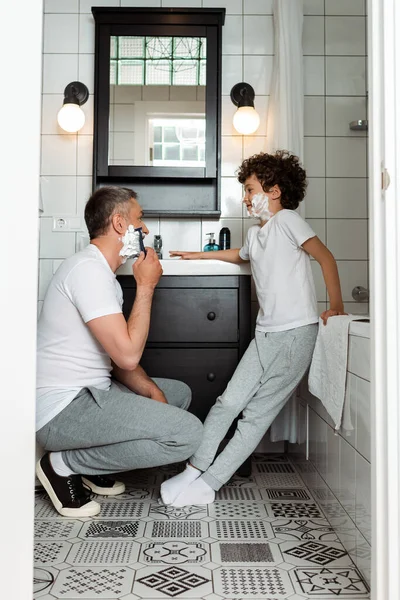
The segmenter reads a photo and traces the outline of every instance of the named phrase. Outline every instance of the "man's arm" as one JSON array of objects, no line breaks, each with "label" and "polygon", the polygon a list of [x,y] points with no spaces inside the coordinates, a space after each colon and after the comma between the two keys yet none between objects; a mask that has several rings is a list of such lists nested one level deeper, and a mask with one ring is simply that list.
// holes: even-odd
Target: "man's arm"
[{"label": "man's arm", "polygon": [[167,403],[164,393],[162,391],[151,378],[147,375],[142,367],[138,365],[135,370],[130,371],[122,369],[113,363],[113,369],[112,373],[113,377],[137,394],[149,398],[165,403]]},{"label": "man's arm", "polygon": [[121,369],[131,371],[135,370],[139,364],[146,342],[149,330],[151,307],[155,288],[162,273],[161,265],[153,249],[148,248],[146,258],[143,253],[132,266],[137,285],[136,295],[130,316],[127,323],[121,313],[108,315],[93,319],[87,323],[90,330],[116,365]]},{"label": "man's arm", "polygon": [[325,325],[329,316],[341,315],[345,314],[338,271],[336,262],[333,256],[326,246],[316,236],[306,241],[301,247],[320,264],[323,274],[325,283],[327,288],[330,302],[330,309],[322,313],[321,317]]},{"label": "man's arm", "polygon": [[183,260],[204,259],[220,260],[222,261],[237,264],[247,263],[248,261],[241,258],[239,254],[239,248],[235,249],[223,250],[208,252],[196,252],[174,251],[170,251],[170,256],[180,256]]}]

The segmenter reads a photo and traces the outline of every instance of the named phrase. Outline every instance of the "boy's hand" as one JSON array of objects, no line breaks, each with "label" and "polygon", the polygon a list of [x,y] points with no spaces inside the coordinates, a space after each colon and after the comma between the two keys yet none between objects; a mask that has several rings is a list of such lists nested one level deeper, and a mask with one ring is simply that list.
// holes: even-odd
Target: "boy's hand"
[{"label": "boy's hand", "polygon": [[200,259],[201,257],[201,253],[199,252],[194,252],[176,251],[170,250],[170,256],[178,256],[182,259],[185,260],[196,259]]},{"label": "boy's hand", "polygon": [[321,315],[321,319],[323,320],[323,324],[326,325],[327,323],[328,318],[334,316],[344,315],[348,314],[346,313],[342,310],[328,309],[330,310],[324,311]]}]

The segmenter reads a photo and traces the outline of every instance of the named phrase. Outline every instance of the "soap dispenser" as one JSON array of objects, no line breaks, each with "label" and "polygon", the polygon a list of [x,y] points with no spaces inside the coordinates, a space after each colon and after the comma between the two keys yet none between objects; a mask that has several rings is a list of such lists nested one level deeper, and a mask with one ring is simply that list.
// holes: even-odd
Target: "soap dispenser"
[{"label": "soap dispenser", "polygon": [[220,250],[220,248],[218,244],[216,244],[216,239],[215,241],[214,233],[207,233],[206,235],[208,238],[208,243],[204,246],[203,251],[207,252],[208,251],[216,251]]}]

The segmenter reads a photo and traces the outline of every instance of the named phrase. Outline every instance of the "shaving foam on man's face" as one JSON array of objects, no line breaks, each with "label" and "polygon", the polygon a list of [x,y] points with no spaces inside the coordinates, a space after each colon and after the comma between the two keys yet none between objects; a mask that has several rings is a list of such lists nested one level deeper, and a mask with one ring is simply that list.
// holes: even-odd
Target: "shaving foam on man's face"
[{"label": "shaving foam on man's face", "polygon": [[127,229],[126,233],[124,235],[120,240],[123,245],[119,253],[119,255],[123,257],[122,264],[124,264],[128,258],[137,258],[140,254],[141,249],[140,242],[141,237],[144,238],[144,236],[141,231],[135,230],[134,226],[130,224]]},{"label": "shaving foam on man's face", "polygon": [[263,193],[257,193],[252,197],[251,202],[251,207],[248,207],[248,216],[253,217],[259,218],[263,221],[268,221],[273,215],[269,208],[269,198],[267,194]]}]

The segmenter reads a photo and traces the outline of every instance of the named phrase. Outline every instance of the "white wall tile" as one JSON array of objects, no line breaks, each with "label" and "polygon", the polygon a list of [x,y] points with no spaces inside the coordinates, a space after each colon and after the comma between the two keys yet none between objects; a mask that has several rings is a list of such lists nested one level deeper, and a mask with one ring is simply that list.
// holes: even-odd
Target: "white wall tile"
[{"label": "white wall tile", "polygon": [[161,0],[146,0],[144,3],[144,0],[120,0],[121,2],[121,7],[144,7],[142,6],[151,7],[161,7]]},{"label": "white wall tile", "polygon": [[366,98],[362,97],[326,97],[326,136],[333,136],[365,137],[368,132],[351,130],[349,126],[350,122],[367,118],[366,111]]},{"label": "white wall tile", "polygon": [[[147,219],[144,215],[144,222],[147,227],[149,231],[145,238],[144,243],[145,247],[153,247],[154,241],[154,236],[159,234],[160,225],[159,218],[149,218]],[[163,258],[170,258],[164,255],[164,249],[162,249]]]},{"label": "white wall tile", "polygon": [[274,55],[274,37],[273,16],[264,15],[256,15],[252,16],[244,16],[244,36],[243,43],[244,45],[243,54],[264,55]]},{"label": "white wall tile", "polygon": [[325,21],[326,31],[326,55],[343,55],[347,56],[352,55],[365,55],[366,51],[365,32],[366,34],[366,24],[365,17],[326,17]]},{"label": "white wall tile", "polygon": [[356,378],[357,400],[357,415],[356,438],[356,447],[359,453],[362,454],[365,459],[371,462],[371,409],[370,386],[370,382],[358,377]]},{"label": "white wall tile", "polygon": [[322,477],[326,480],[327,472],[327,446],[328,426],[324,420],[317,415],[316,424],[316,462],[315,466]]},{"label": "white wall tile", "polygon": [[348,371],[361,378],[370,381],[371,377],[370,358],[370,353],[371,341],[368,339],[350,335],[349,346]]},{"label": "white wall tile", "polygon": [[134,132],[134,106],[127,104],[120,104],[115,105],[114,109],[113,132]]},{"label": "white wall tile", "polygon": [[242,248],[242,223],[241,219],[230,219],[222,218],[218,220],[211,220],[203,218],[202,221],[202,246],[208,243],[208,238],[206,234],[213,232],[215,235],[216,243],[219,244],[219,235],[220,231],[223,227],[227,227],[230,231],[231,243],[231,248]]},{"label": "white wall tile", "polygon": [[233,118],[237,108],[231,100],[230,96],[222,96],[221,99],[222,119],[221,120],[221,129],[222,135],[240,135],[236,130],[233,125]]},{"label": "white wall tile", "polygon": [[325,43],[325,35],[324,31],[325,27],[325,19],[321,16],[305,16],[303,24],[303,55],[324,55]]},{"label": "white wall tile", "polygon": [[303,61],[304,67],[304,95],[324,95],[325,85],[325,81],[324,79],[325,75],[324,56],[305,56]]},{"label": "white wall tile", "polygon": [[40,218],[40,241],[39,258],[55,258],[55,259],[68,257],[75,253],[75,233],[69,232],[52,232],[53,218]]},{"label": "white wall tile", "polygon": [[368,288],[368,261],[353,261],[349,260],[341,261],[337,261],[342,292],[343,300],[349,302],[353,302],[352,291],[355,286],[361,286]]},{"label": "white wall tile", "polygon": [[57,115],[63,104],[64,94],[42,94],[42,134],[48,134],[59,135],[66,134],[68,133],[58,126]]},{"label": "white wall tile", "polygon": [[326,481],[333,493],[337,496],[339,489],[340,459],[340,436],[331,427],[327,427],[327,472]]},{"label": "white wall tile", "polygon": [[370,544],[371,542],[371,464],[357,453],[356,458],[356,526],[365,537]]},{"label": "white wall tile", "polygon": [[325,139],[321,137],[306,137],[304,140],[304,164],[308,177],[325,177]]},{"label": "white wall tile", "polygon": [[77,213],[81,218],[83,223],[84,219],[84,209],[87,202],[92,193],[92,176],[77,176]]},{"label": "white wall tile", "polygon": [[90,14],[81,14],[79,18],[79,52],[82,53],[90,54],[95,52],[95,22],[93,16]]},{"label": "white wall tile", "polygon": [[49,259],[41,259],[39,262],[39,277],[38,296],[38,300],[44,300],[45,295],[49,284],[53,276],[53,261]]},{"label": "white wall tile", "polygon": [[366,154],[367,148],[367,143],[366,139],[360,138],[326,138],[326,168],[328,177],[350,177],[354,178],[367,176],[367,158]]},{"label": "white wall tile", "polygon": [[86,176],[92,175],[93,167],[93,136],[89,135],[78,135],[77,148],[77,175]]},{"label": "white wall tile", "polygon": [[351,373],[347,372],[346,377],[345,402],[349,410],[351,426],[354,428],[345,431],[341,431],[340,433],[347,443],[355,449],[356,445],[357,412],[357,380],[358,378]]},{"label": "white wall tile", "polygon": [[86,103],[81,106],[81,108],[85,115],[85,121],[84,125],[80,131],[79,130],[79,135],[93,135],[94,129],[94,96],[90,95]]},{"label": "white wall tile", "polygon": [[170,87],[169,94],[169,99],[176,101],[196,101],[197,97],[197,88],[194,86],[181,86],[175,85]]},{"label": "white wall tile", "polygon": [[243,234],[242,235],[243,243],[245,242],[247,235],[248,231],[252,226],[259,225],[259,220],[257,219],[252,218],[248,217],[244,217],[242,221],[242,230]]},{"label": "white wall tile", "polygon": [[162,7],[179,7],[192,8],[201,7],[201,0],[162,0]]},{"label": "white wall tile", "polygon": [[325,284],[321,268],[318,262],[312,260],[311,265],[316,292],[317,297],[317,301],[322,302],[326,302],[327,297]]},{"label": "white wall tile", "polygon": [[306,192],[306,196],[303,202],[305,209],[305,214],[307,218],[325,218],[325,178],[309,178]]},{"label": "white wall tile", "polygon": [[63,94],[65,88],[69,83],[78,79],[78,54],[45,54],[43,58],[43,93],[48,94]]},{"label": "white wall tile", "polygon": [[267,140],[266,136],[260,136],[256,135],[254,136],[243,136],[243,157],[247,158],[255,154],[262,152],[266,152],[267,148]]},{"label": "white wall tile", "polygon": [[320,240],[324,243],[326,243],[326,223],[325,219],[306,218],[307,223],[308,223]]},{"label": "white wall tile", "polygon": [[324,0],[304,0],[303,5],[303,9],[304,15],[323,15],[324,13]]},{"label": "white wall tile", "polygon": [[367,218],[367,178],[327,178],[326,183],[327,205],[327,216],[331,218]]},{"label": "white wall tile", "polygon": [[44,0],[44,13],[79,13],[79,0]]},{"label": "white wall tile", "polygon": [[39,319],[40,316],[43,308],[43,301],[38,301],[37,304],[37,318]]},{"label": "white wall tile", "polygon": [[273,65],[273,56],[248,56],[244,55],[244,80],[254,88],[256,96],[260,95],[264,96],[270,94],[271,81]]},{"label": "white wall tile", "polygon": [[355,519],[356,487],[356,450],[343,438],[340,439],[341,451],[340,471],[339,480],[339,499],[347,513],[352,519]]},{"label": "white wall tile", "polygon": [[368,256],[367,235],[367,231],[368,225],[367,220],[357,220],[327,219],[327,243],[328,247],[333,254],[336,260],[346,259],[351,260],[364,260]]},{"label": "white wall tile", "polygon": [[41,148],[41,175],[76,175],[77,145],[77,135],[42,135]]},{"label": "white wall tile", "polygon": [[326,15],[365,15],[365,0],[325,0],[325,11]]},{"label": "white wall tile", "polygon": [[243,6],[244,14],[273,14],[273,0],[243,0]]},{"label": "white wall tile", "polygon": [[[238,83],[244,80],[243,69],[243,56],[234,56],[226,55],[222,57],[222,95],[229,95],[233,86]],[[247,82],[253,85],[251,81]]]},{"label": "white wall tile", "polygon": [[75,216],[77,213],[77,204],[76,199],[77,195],[76,188],[76,178],[73,176],[68,177],[60,176],[42,176],[40,183],[44,211],[42,216],[62,215],[66,216],[71,215]]},{"label": "white wall tile", "polygon": [[85,84],[88,87],[90,95],[94,93],[94,54],[84,54],[80,53],[78,59],[78,80]]},{"label": "white wall tile", "polygon": [[348,302],[344,302],[344,309],[345,313],[349,314],[358,315],[364,315],[368,316],[369,314],[369,303],[363,303],[351,302],[353,303]]},{"label": "white wall tile", "polygon": [[228,15],[225,19],[225,23],[222,29],[222,53],[228,55],[242,55],[243,51],[243,35],[242,28],[243,30],[242,16]]},{"label": "white wall tile", "polygon": [[164,258],[169,258],[169,250],[196,251],[200,251],[203,246],[201,238],[201,220],[197,221],[189,219],[177,219],[173,220],[164,219],[166,220],[160,219],[160,231],[163,241],[163,254]]},{"label": "white wall tile", "polygon": [[242,0],[203,0],[203,8],[226,8],[226,14],[242,14]]},{"label": "white wall tile", "polygon": [[235,217],[240,218],[242,215],[242,205],[243,189],[242,185],[238,182],[236,177],[221,177],[221,217]]},{"label": "white wall tile", "polygon": [[222,136],[222,145],[221,176],[234,176],[237,169],[240,165],[242,161],[242,136]]},{"label": "white wall tile", "polygon": [[[109,7],[116,6],[120,6],[120,0],[80,0],[80,13],[91,13],[91,6],[104,6]],[[141,4],[143,7],[143,0]]]},{"label": "white wall tile", "polygon": [[78,52],[78,23],[79,19],[77,14],[45,14],[44,19],[44,31],[43,35],[44,43],[44,53],[48,53],[65,54],[69,53],[74,54]]},{"label": "white wall tile", "polygon": [[326,59],[326,85],[327,95],[350,96],[364,96],[366,91],[366,62],[364,57],[343,56],[339,57],[328,56]]},{"label": "white wall tile", "polygon": [[325,136],[325,99],[321,96],[304,96],[304,136]]}]

